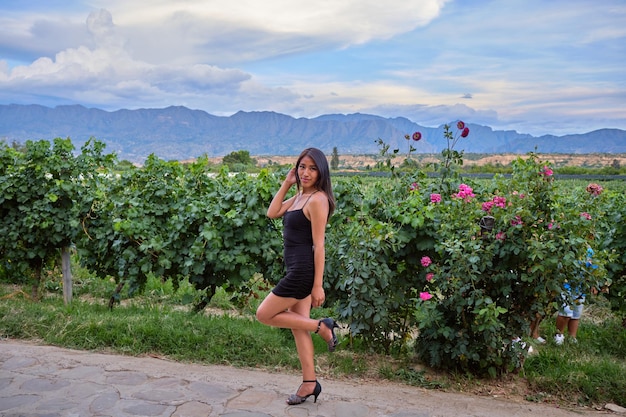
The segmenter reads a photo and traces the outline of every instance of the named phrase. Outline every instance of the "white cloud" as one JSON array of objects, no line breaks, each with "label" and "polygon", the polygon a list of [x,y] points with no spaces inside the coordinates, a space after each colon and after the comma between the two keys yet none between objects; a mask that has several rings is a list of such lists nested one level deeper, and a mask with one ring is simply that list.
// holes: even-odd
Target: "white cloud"
[{"label": "white cloud", "polygon": [[342,48],[378,39],[387,39],[425,25],[437,17],[447,0],[391,0],[384,2],[369,0],[320,1],[286,0],[268,0],[261,3],[255,0],[242,0],[227,2],[219,0],[188,0],[184,2],[136,0],[95,0],[92,5],[110,10],[135,57],[152,63],[175,62],[185,63],[197,61],[199,55],[205,56],[206,61],[216,65],[236,65],[243,62],[326,48]]},{"label": "white cloud", "polygon": [[547,3],[542,0],[511,0],[504,3],[493,0],[460,1],[442,0],[358,0],[306,2],[302,0],[233,1],[203,0],[98,0],[67,2],[62,10],[43,1],[39,8],[34,1],[21,11],[0,4],[0,102],[35,103],[48,105],[77,103],[108,109],[181,105],[227,116],[239,110],[272,110],[295,116],[311,117],[326,113],[370,112],[391,117],[403,116],[426,125],[438,125],[457,118],[535,134],[586,131],[591,127],[626,127],[624,72],[626,68],[625,26],[626,6],[619,0],[609,0],[601,7],[591,0],[558,1]]},{"label": "white cloud", "polygon": [[85,22],[88,12],[82,12],[78,14],[65,13],[61,14],[26,11],[21,13],[15,12],[1,11],[0,16],[0,53],[16,61],[31,62],[35,59],[43,56],[52,57],[56,53],[65,49],[79,46],[85,44],[85,38],[90,39]]},{"label": "white cloud", "polygon": [[125,47],[126,42],[119,34],[110,14],[105,9],[89,14],[87,25],[95,47],[91,49],[85,46],[63,50],[55,55],[54,59],[44,57],[36,60],[28,66],[18,66],[12,69],[5,69],[0,76],[0,85],[4,91],[25,92],[28,97],[35,95],[54,95],[70,100],[88,100],[92,103],[99,103],[108,107],[136,102],[162,103],[186,94],[197,95],[226,95],[236,92],[242,84],[251,78],[250,74],[236,69],[225,69],[205,64],[183,65],[156,65],[136,60]]},{"label": "white cloud", "polygon": [[[63,48],[50,55],[38,58],[29,64],[16,66],[0,74],[0,85],[4,91],[0,96],[21,92],[25,101],[37,96],[57,96],[61,100],[86,100],[103,108],[144,106],[148,103],[187,104],[195,107],[234,112],[239,108],[254,108],[275,101],[277,96],[288,100],[284,106],[287,111],[302,94],[293,91],[291,86],[277,87],[264,86],[248,72],[218,64],[268,58],[332,45],[336,48],[377,38],[386,38],[426,23],[438,14],[445,0],[411,0],[382,4],[378,1],[312,2],[277,0],[264,2],[242,1],[226,3],[219,1],[120,1],[100,2],[114,11],[113,16],[106,8],[91,12],[79,31],[74,23],[69,25],[71,33],[83,32],[81,45]],[[19,36],[22,43],[36,41],[38,35],[49,36],[50,31],[59,27],[52,12],[48,17],[34,15],[31,26],[22,24]],[[50,29],[35,31],[36,26]]]},{"label": "white cloud", "polygon": [[[390,0],[386,2],[375,0],[346,0],[339,2],[332,0],[306,1],[302,0],[266,0],[261,4],[256,0],[242,0],[226,2],[219,0],[189,0],[181,2],[145,0],[141,1],[113,0],[93,1],[94,5],[112,10],[120,24],[131,26],[151,25],[160,22],[173,23],[177,20],[186,21],[194,16],[198,21],[213,22],[224,22],[233,27],[240,28],[249,28],[268,33],[326,37],[340,35],[340,42],[360,42],[366,39],[383,38],[411,30],[416,27],[427,23],[438,15],[442,7],[448,0]],[[210,32],[211,28],[207,26],[206,31]]]}]

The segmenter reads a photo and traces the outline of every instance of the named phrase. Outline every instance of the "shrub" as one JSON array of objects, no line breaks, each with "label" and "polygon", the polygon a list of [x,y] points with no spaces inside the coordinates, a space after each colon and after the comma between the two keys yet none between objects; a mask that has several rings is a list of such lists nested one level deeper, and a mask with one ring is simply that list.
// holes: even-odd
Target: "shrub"
[{"label": "shrub", "polygon": [[[456,137],[446,125],[445,131],[449,146],[442,153],[442,162],[434,165],[441,176],[433,182],[420,173],[402,176],[398,174],[361,192],[358,204],[352,204],[349,214],[339,211],[329,233],[330,243],[328,285],[335,289],[339,315],[350,322],[351,331],[372,346],[384,346],[386,350],[406,341],[414,325],[420,330],[414,345],[417,355],[432,366],[494,376],[519,369],[525,357],[524,344],[513,341],[528,334],[530,321],[538,314],[547,315],[558,307],[565,282],[586,292],[590,287],[607,284],[604,265],[609,258],[600,243],[597,219],[591,210],[597,197],[588,192],[582,195],[559,194],[554,186],[552,168],[532,153],[512,163],[513,174],[509,180],[499,176],[481,186],[462,179],[459,171],[464,152],[453,150],[459,139],[469,136],[467,127],[460,121]],[[353,196],[358,186],[352,184],[345,196]],[[581,211],[580,198],[585,198]]]},{"label": "shrub", "polygon": [[[430,203],[434,221],[435,257],[426,269],[432,278],[425,282],[428,294],[432,294],[432,300],[416,299],[416,317],[419,321],[420,333],[416,345],[418,354],[434,366],[454,368],[478,374],[487,372],[492,375],[515,370],[521,365],[524,355],[519,348],[525,346],[514,341],[529,333],[529,324],[537,314],[546,315],[558,307],[563,286],[566,282],[584,292],[600,284],[605,257],[601,252],[590,261],[586,254],[599,246],[594,234],[595,220],[555,192],[551,169],[531,153],[528,158],[515,160],[513,177],[509,182],[497,177],[491,187],[476,192],[468,185],[460,184],[456,193],[442,196],[441,202]],[[430,196],[421,196],[426,201]]]}]

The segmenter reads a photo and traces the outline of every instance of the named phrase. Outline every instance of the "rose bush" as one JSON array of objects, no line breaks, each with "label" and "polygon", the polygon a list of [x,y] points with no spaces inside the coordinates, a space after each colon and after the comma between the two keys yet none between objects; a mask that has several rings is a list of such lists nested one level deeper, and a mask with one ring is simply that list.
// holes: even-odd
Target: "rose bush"
[{"label": "rose bush", "polygon": [[[517,369],[524,357],[519,351],[520,346],[512,341],[529,334],[529,324],[537,314],[546,315],[558,308],[558,302],[564,283],[574,283],[585,291],[604,284],[606,254],[597,252],[593,269],[586,268],[585,261],[588,248],[599,249],[595,219],[574,203],[575,199],[558,195],[555,191],[551,169],[538,160],[537,155],[531,154],[526,159],[520,158],[514,162],[514,173],[511,179],[498,178],[478,191],[465,184],[460,184],[456,193],[437,203],[433,203],[429,194],[421,196],[423,202],[428,205],[434,225],[431,231],[435,242],[433,263],[423,273],[432,273],[433,279],[424,281],[424,286],[433,297],[430,301],[416,300],[415,316],[420,330],[416,345],[417,354],[432,365],[494,375]],[[593,196],[587,196],[585,203],[591,205]]]},{"label": "rose bush", "polygon": [[[583,191],[586,195],[557,193],[552,168],[532,153],[515,161],[512,177],[474,183],[462,179],[456,168],[462,164],[463,152],[453,149],[459,139],[467,137],[470,131],[459,121],[456,137],[446,125],[445,132],[449,145],[442,153],[442,162],[435,165],[440,175],[438,180],[429,179],[420,172],[402,177],[395,176],[368,186],[367,190],[360,184],[351,184],[345,187],[349,198],[359,195],[348,216],[339,211],[330,229],[328,284],[339,291],[330,292],[330,301],[336,301],[342,320],[349,322],[352,333],[373,346],[383,344],[387,350],[410,339],[412,329],[419,328],[414,345],[416,354],[431,365],[475,373],[496,375],[518,369],[525,356],[522,345],[512,341],[528,335],[530,322],[537,314],[548,315],[557,308],[561,291],[566,281],[586,288],[607,284],[605,266],[608,258],[594,212],[594,193]],[[584,268],[588,247],[595,251],[595,269]],[[345,197],[340,190],[338,200]]]}]

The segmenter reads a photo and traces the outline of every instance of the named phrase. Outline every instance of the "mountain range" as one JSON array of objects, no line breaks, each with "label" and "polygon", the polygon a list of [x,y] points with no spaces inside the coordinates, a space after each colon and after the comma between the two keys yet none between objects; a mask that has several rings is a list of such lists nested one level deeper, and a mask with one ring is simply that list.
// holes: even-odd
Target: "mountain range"
[{"label": "mountain range", "polygon": [[[398,148],[405,153],[409,146],[404,135],[418,131],[423,134],[419,142],[410,141],[417,153],[437,153],[446,148],[447,142],[444,136],[444,126],[426,128],[403,117],[389,118],[366,114],[330,114],[312,118],[297,118],[269,111],[255,112],[240,111],[230,116],[215,116],[203,111],[174,106],[161,109],[145,109],[108,111],[76,105],[65,105],[52,108],[39,105],[11,105],[0,105],[0,139],[8,143],[70,137],[77,149],[92,136],[106,144],[106,152],[116,152],[119,158],[141,164],[150,153],[167,160],[187,160],[206,154],[210,157],[222,156],[234,151],[247,150],[252,155],[297,155],[304,148],[314,146],[330,154],[335,146],[339,154],[377,154],[380,148],[376,140],[381,139],[393,149]],[[601,129],[582,134],[560,136],[546,135],[538,137],[513,131],[500,131],[464,120],[471,131],[468,137],[460,139],[455,149],[463,150],[467,153],[513,153],[522,154],[532,151],[543,153],[626,153],[626,131],[618,129]],[[453,132],[457,132],[455,120],[449,124]]]}]

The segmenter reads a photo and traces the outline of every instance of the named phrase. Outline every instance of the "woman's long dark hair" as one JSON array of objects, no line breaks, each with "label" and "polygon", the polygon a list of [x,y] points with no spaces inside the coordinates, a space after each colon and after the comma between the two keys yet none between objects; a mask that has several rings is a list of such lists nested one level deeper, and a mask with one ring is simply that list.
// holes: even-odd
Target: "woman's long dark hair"
[{"label": "woman's long dark hair", "polygon": [[[324,192],[325,192],[328,198],[329,206],[329,211],[328,218],[333,214],[336,205],[331,182],[329,165],[325,154],[320,150],[316,148],[307,148],[302,151],[296,162],[296,167],[298,167],[302,159],[307,156],[313,160],[318,170],[318,178],[315,187]],[[298,190],[300,188],[300,179],[296,168],[296,177]]]}]

